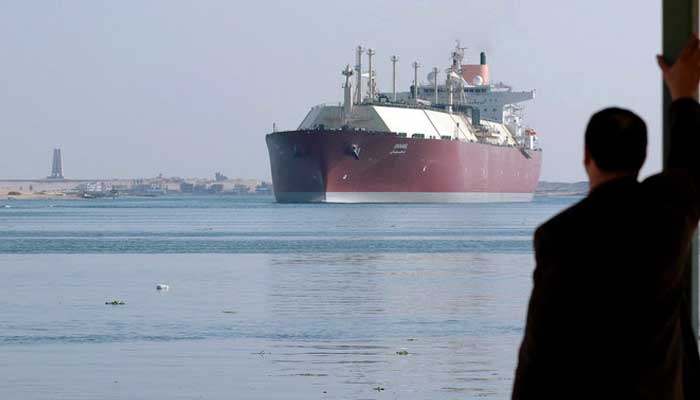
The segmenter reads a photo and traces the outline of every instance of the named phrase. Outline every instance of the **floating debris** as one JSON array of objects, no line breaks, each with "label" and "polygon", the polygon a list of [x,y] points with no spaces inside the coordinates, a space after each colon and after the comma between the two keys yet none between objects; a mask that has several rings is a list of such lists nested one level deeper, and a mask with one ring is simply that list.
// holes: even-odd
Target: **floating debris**
[{"label": "floating debris", "polygon": [[105,302],[106,305],[125,305],[125,302],[120,300],[114,300],[110,302],[110,301]]},{"label": "floating debris", "polygon": [[234,314],[238,313],[236,311],[228,310],[223,310],[222,313],[229,314]]},{"label": "floating debris", "polygon": [[407,355],[409,354],[407,350],[401,350],[396,352],[397,355]]},{"label": "floating debris", "polygon": [[170,288],[170,286],[166,284],[157,284],[156,289],[159,291],[168,291]]},{"label": "floating debris", "polygon": [[379,391],[383,391],[386,389],[380,386],[378,386],[372,389],[379,392]]},{"label": "floating debris", "polygon": [[414,338],[409,338],[405,340],[409,341],[416,341],[416,339]]}]

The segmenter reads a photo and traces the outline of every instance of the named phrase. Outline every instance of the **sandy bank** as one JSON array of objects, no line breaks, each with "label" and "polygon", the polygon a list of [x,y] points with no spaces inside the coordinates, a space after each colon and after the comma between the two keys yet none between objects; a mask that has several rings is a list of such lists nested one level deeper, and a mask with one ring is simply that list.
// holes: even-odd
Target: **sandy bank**
[{"label": "sandy bank", "polygon": [[76,195],[68,195],[61,193],[48,193],[26,192],[21,192],[13,191],[9,192],[5,191],[0,191],[0,200],[21,200],[44,199],[76,199],[81,198]]}]

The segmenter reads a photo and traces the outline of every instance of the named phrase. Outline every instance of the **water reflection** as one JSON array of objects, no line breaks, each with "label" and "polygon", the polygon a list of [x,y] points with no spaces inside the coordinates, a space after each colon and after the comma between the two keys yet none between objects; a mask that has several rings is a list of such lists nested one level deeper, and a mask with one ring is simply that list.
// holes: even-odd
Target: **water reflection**
[{"label": "water reflection", "polygon": [[[350,398],[377,398],[380,393],[393,393],[398,396],[422,397],[499,398],[507,397],[514,364],[514,353],[521,331],[519,320],[523,312],[532,264],[530,255],[447,254],[385,254],[351,255],[347,254],[271,255],[268,261],[273,271],[267,301],[270,313],[279,319],[293,318],[305,326],[309,340],[280,343],[272,346],[269,361],[280,376],[312,381],[319,387],[346,386],[339,392]],[[324,330],[339,328],[344,332],[334,336],[352,338],[353,341],[317,341],[314,337],[325,337]],[[373,393],[372,388],[384,389]]]}]

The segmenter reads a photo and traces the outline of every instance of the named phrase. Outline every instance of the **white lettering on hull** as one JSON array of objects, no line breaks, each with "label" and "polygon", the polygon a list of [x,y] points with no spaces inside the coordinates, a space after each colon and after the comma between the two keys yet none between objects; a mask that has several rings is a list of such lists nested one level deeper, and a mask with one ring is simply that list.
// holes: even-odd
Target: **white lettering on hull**
[{"label": "white lettering on hull", "polygon": [[405,154],[407,150],[408,146],[408,144],[406,143],[401,143],[399,144],[395,144],[392,150],[389,154]]}]

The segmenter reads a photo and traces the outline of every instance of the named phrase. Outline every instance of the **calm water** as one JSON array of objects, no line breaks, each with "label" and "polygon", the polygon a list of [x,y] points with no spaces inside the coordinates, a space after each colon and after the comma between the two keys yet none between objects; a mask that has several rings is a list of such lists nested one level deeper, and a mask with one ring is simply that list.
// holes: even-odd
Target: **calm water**
[{"label": "calm water", "polygon": [[[100,200],[2,201],[0,208],[0,399],[136,399],[159,398],[186,399],[500,399],[508,397],[531,283],[532,261],[531,236],[535,226],[578,199],[572,198],[545,198],[524,204],[417,205],[278,205],[271,198],[222,196]],[[155,291],[157,283],[169,284],[170,292]],[[114,299],[124,300],[124,306],[104,305]]]}]

